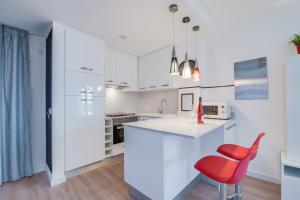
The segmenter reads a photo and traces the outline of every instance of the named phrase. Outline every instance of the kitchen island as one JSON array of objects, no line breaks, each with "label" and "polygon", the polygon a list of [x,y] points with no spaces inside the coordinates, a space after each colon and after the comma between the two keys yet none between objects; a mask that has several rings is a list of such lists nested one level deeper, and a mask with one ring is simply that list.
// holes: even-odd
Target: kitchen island
[{"label": "kitchen island", "polygon": [[171,117],[169,118],[154,119],[129,123],[124,123],[125,131],[125,143],[124,162],[125,180],[129,185],[129,193],[136,198],[140,200],[147,199],[162,200],[181,199],[197,185],[201,181],[201,177],[198,171],[193,168],[195,162],[205,155],[216,154],[216,150],[218,146],[224,143],[224,126],[231,120],[205,120],[204,124],[198,125],[195,118],[187,117]]}]

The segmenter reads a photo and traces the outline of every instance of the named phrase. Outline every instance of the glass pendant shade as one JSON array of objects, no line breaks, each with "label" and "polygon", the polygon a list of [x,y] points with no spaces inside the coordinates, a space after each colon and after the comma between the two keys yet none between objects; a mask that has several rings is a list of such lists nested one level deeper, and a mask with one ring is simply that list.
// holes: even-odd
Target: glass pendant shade
[{"label": "glass pendant shade", "polygon": [[200,81],[200,69],[199,68],[197,58],[195,61],[195,65],[192,77],[192,80],[196,82],[196,81]]},{"label": "glass pendant shade", "polygon": [[191,78],[192,73],[191,68],[189,62],[187,53],[186,52],[184,66],[182,72],[182,78],[187,78],[187,79]]},{"label": "glass pendant shade", "polygon": [[179,74],[179,70],[176,54],[175,47],[173,46],[172,56],[170,70],[170,74],[173,75],[179,75],[180,73]]}]

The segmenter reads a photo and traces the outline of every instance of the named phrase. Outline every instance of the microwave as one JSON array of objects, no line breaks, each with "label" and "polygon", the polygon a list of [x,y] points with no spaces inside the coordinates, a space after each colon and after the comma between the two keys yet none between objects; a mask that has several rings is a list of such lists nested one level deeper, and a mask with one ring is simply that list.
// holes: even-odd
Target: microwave
[{"label": "microwave", "polygon": [[204,104],[203,102],[203,113],[204,113],[203,117],[209,119],[220,119],[224,120],[232,118],[231,117],[231,108],[229,104],[227,103],[218,102],[218,103],[209,102],[205,102]]}]

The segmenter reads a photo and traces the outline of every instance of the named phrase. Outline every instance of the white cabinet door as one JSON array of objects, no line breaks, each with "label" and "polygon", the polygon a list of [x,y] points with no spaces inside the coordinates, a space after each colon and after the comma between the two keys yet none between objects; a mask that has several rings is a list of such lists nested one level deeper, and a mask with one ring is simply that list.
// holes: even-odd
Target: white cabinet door
[{"label": "white cabinet door", "polygon": [[75,70],[79,71],[83,71],[103,75],[104,73],[104,54],[105,56],[104,47],[104,43],[101,39],[75,30],[67,29],[66,32],[66,68]]},{"label": "white cabinet door", "polygon": [[237,126],[235,122],[236,121],[233,121],[229,123],[224,126],[224,143],[227,144],[235,144],[237,143],[236,134],[236,126]]},{"label": "white cabinet door", "polygon": [[171,88],[172,86],[171,82],[170,67],[171,60],[172,54],[172,48],[168,47],[169,48],[165,48],[157,52],[155,59],[156,59],[158,63],[154,67],[154,71],[157,72],[158,72],[157,75],[156,81],[157,87],[161,89],[166,88]]},{"label": "white cabinet door", "polygon": [[147,90],[151,83],[150,82],[150,77],[149,77],[151,73],[151,61],[149,56],[144,56],[139,59],[138,74],[138,86],[140,91],[144,91]]},{"label": "white cabinet door", "polygon": [[287,159],[293,161],[300,162],[300,147],[299,143],[300,139],[299,128],[300,116],[299,118],[300,108],[300,103],[299,105],[300,97],[300,92],[299,90],[300,80],[299,76],[300,72],[300,55],[295,55],[290,58],[286,66],[285,77],[286,82],[285,86],[286,96],[286,118],[287,140]]},{"label": "white cabinet door", "polygon": [[88,102],[82,101],[80,96],[67,96],[65,100],[66,102],[65,139],[65,170],[67,171],[81,167],[104,159],[104,101],[104,97],[93,97],[92,102]]},{"label": "white cabinet door", "polygon": [[131,74],[131,60],[129,56],[123,53],[119,52],[118,51],[117,58],[117,75],[118,85],[125,86],[130,86]]},{"label": "white cabinet door", "polygon": [[130,86],[131,84],[130,90],[133,91],[137,91],[138,77],[138,61],[136,57],[132,56],[131,55],[130,61],[131,59],[131,82]]},{"label": "white cabinet door", "polygon": [[105,83],[108,84],[113,84],[113,85],[117,84],[117,55],[115,51],[107,48],[106,50],[105,63]]},{"label": "white cabinet door", "polygon": [[151,54],[144,56],[139,59],[139,90],[143,91],[144,90],[155,90],[159,89],[172,88],[172,84],[171,77],[169,72],[170,68],[171,56],[171,48],[169,47],[160,50]]},{"label": "white cabinet door", "polygon": [[66,70],[65,78],[66,76],[65,85],[65,94],[68,95],[82,95],[89,94],[95,96],[104,96],[105,87],[104,84],[104,77],[101,75],[86,73],[79,72],[71,70]]},{"label": "white cabinet door", "polygon": [[125,90],[122,91],[128,91],[126,92],[133,91],[137,91],[137,87],[138,71],[137,66],[138,68],[138,63],[137,58],[133,56],[129,56],[130,66],[128,67],[129,75],[128,83],[129,87],[123,89]]},{"label": "white cabinet door", "polygon": [[111,49],[107,49],[106,51],[105,68],[105,83],[108,84],[115,85],[124,86],[128,87],[124,90],[126,91],[136,91],[137,89],[137,58],[133,56],[117,51]]}]

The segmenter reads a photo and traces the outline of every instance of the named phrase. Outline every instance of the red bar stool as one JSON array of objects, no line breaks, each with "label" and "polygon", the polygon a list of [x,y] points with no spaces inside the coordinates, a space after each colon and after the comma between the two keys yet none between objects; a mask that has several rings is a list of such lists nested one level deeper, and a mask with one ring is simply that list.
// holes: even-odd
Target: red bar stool
[{"label": "red bar stool", "polygon": [[[246,157],[251,148],[255,146],[259,147],[259,144],[262,137],[265,136],[265,133],[263,132],[259,134],[254,142],[250,148],[248,148],[241,146],[233,144],[224,144],[218,147],[217,152],[227,157],[237,160],[241,160]],[[255,158],[256,156],[256,154],[255,153],[251,159],[251,160]]]},{"label": "red bar stool", "polygon": [[245,177],[249,163],[253,156],[257,154],[258,146],[254,146],[254,147],[250,149],[245,157],[238,162],[233,160],[218,156],[207,156],[198,161],[194,166],[196,169],[206,176],[218,182],[222,185],[223,184],[235,184],[235,191],[233,195],[226,198],[226,191],[220,191],[220,200],[227,199],[236,200],[240,200],[242,195],[241,192],[241,180]]}]

